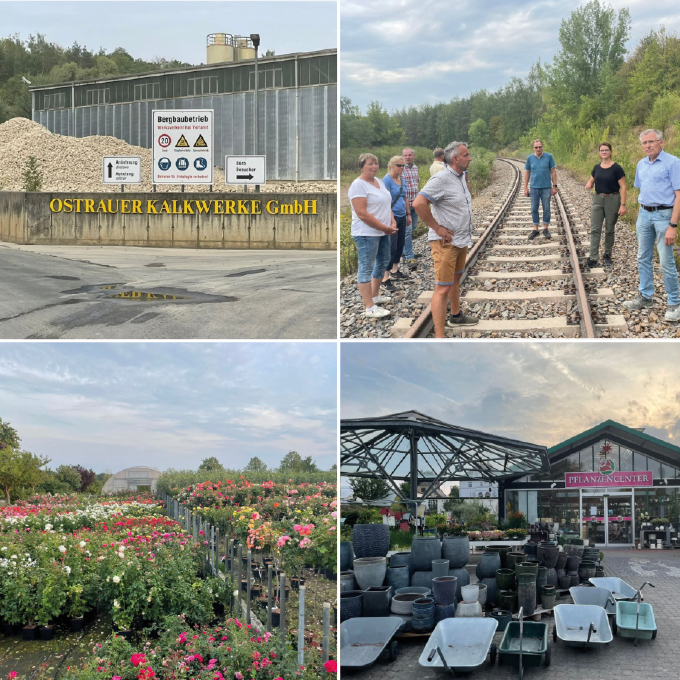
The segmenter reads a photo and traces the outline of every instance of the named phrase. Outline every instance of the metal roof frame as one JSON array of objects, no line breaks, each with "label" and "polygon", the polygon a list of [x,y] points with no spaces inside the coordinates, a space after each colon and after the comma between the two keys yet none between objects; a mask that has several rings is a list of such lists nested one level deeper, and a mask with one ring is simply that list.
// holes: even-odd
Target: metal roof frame
[{"label": "metal roof frame", "polygon": [[[429,498],[445,481],[487,480],[491,482],[550,469],[546,447],[452,425],[425,415],[416,410],[379,417],[341,420],[341,476],[380,479],[403,501],[415,504]],[[399,483],[407,481],[410,485],[410,497],[406,498]],[[417,488],[424,482],[429,485],[419,498]]]}]

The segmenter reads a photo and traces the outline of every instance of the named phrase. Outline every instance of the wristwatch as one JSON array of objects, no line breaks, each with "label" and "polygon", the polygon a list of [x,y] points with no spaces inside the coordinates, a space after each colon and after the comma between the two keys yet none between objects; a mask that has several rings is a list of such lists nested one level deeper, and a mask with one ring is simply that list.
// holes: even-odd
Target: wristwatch
[{"label": "wristwatch", "polygon": [[669,223],[669,227],[678,229],[677,228],[678,225],[673,223]]}]

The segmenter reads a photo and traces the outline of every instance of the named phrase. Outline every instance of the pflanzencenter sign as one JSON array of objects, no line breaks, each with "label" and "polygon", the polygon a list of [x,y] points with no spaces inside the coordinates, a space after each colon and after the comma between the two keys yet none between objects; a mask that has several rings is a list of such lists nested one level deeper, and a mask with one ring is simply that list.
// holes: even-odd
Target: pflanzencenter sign
[{"label": "pflanzencenter sign", "polygon": [[604,474],[591,472],[577,472],[565,474],[565,488],[572,488],[603,487],[632,487],[653,486],[653,475],[652,471],[643,471],[639,472],[612,472],[608,474]]}]

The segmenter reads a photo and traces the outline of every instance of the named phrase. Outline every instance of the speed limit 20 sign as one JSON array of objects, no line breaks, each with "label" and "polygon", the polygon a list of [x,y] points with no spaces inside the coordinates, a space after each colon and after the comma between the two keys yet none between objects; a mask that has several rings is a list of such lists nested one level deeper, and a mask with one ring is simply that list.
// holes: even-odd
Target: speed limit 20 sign
[{"label": "speed limit 20 sign", "polygon": [[153,110],[153,182],[171,184],[213,184],[213,128],[214,110]]}]

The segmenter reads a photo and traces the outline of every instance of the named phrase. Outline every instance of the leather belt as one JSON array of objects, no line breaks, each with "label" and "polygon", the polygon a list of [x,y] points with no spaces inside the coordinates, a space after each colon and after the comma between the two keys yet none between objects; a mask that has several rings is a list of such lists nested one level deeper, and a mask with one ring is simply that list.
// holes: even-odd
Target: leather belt
[{"label": "leather belt", "polygon": [[614,192],[609,194],[605,193],[599,193],[596,195],[602,196],[606,196],[604,197],[619,195],[620,192]]},{"label": "leather belt", "polygon": [[673,206],[662,205],[660,206],[646,206],[641,204],[641,207],[645,210],[651,212],[662,210],[672,210]]}]

